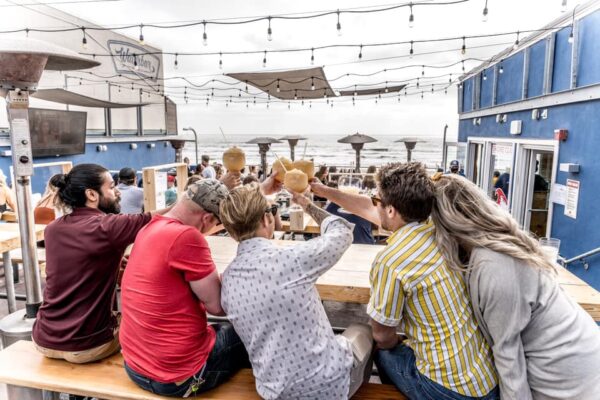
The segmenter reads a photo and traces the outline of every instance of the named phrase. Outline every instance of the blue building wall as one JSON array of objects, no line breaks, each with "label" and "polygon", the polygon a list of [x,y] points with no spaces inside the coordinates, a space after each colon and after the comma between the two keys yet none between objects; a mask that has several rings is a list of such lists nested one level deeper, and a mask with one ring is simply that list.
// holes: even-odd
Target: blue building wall
[{"label": "blue building wall", "polygon": [[[86,153],[81,155],[54,157],[35,158],[34,163],[43,163],[61,161],[72,161],[74,165],[81,163],[96,163],[102,165],[110,170],[118,170],[126,166],[135,168],[139,173],[143,167],[165,164],[174,162],[175,156],[175,151],[169,143],[165,141],[137,142],[138,146],[135,150],[130,149],[130,143],[135,143],[135,138],[132,138],[131,142],[111,143],[101,143],[107,146],[108,150],[104,152],[99,152],[95,149],[98,144],[86,144]],[[32,180],[32,192],[44,193],[46,183],[52,175],[62,172],[60,167],[53,167],[49,168],[35,168]],[[0,157],[0,167],[10,181],[9,173],[12,162],[12,157]],[[155,144],[154,149],[147,146],[151,143]],[[0,150],[9,150],[9,147],[5,147]]]},{"label": "blue building wall", "polygon": [[600,82],[600,51],[600,12],[595,12],[582,20],[579,25],[578,30],[579,39],[577,52],[579,61],[578,70],[578,86],[585,86]]},{"label": "blue building wall", "polygon": [[539,96],[543,94],[544,79],[545,57],[547,44],[545,40],[543,40],[530,47],[528,60],[529,66],[529,71],[527,85],[527,97],[530,98]]},{"label": "blue building wall", "polygon": [[[573,257],[600,246],[600,198],[600,159],[597,154],[600,149],[600,101],[592,101],[548,108],[548,119],[531,120],[531,110],[509,113],[507,123],[497,124],[494,116],[482,117],[481,126],[474,126],[471,120],[461,120],[459,124],[459,142],[466,142],[469,137],[492,137],[518,139],[553,139],[554,129],[568,129],[569,135],[566,141],[560,143],[558,163],[579,163],[582,171],[577,174],[558,172],[556,182],[565,185],[568,178],[580,181],[580,189],[577,216],[576,220],[564,215],[564,206],[554,204],[551,236],[561,239],[561,255],[567,258]],[[600,254],[588,259],[590,267],[586,272],[581,264],[575,263],[568,269],[600,291]],[[509,134],[510,122],[514,120],[522,120],[522,134],[517,138]]]},{"label": "blue building wall", "polygon": [[[493,105],[493,99],[494,77],[494,66],[489,68],[485,69],[483,74],[481,74],[481,83],[480,108],[485,108],[489,107]],[[483,79],[484,76],[487,79]]]},{"label": "blue building wall", "polygon": [[571,63],[572,45],[568,40],[571,30],[570,26],[561,30],[556,33],[554,59],[553,64],[552,91],[554,93],[570,89],[571,73]]},{"label": "blue building wall", "polygon": [[524,55],[522,51],[502,61],[503,65],[504,73],[498,74],[497,85],[497,104],[500,105],[522,99],[524,66]]}]

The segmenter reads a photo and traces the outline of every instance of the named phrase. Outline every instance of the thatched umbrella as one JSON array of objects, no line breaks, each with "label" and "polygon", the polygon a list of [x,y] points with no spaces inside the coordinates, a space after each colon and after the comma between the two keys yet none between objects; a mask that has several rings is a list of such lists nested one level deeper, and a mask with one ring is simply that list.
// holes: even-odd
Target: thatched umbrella
[{"label": "thatched umbrella", "polygon": [[338,140],[338,143],[350,143],[352,147],[356,152],[356,165],[355,172],[360,173],[360,153],[365,143],[377,142],[377,139],[360,133],[356,133],[352,135],[349,135],[343,138]]},{"label": "thatched umbrella", "polygon": [[289,144],[290,148],[290,157],[293,162],[295,159],[295,147],[298,143],[299,140],[304,140],[307,138],[297,135],[289,135],[279,138],[279,140],[287,140]]},{"label": "thatched umbrella", "polygon": [[259,148],[259,152],[261,157],[261,164],[263,172],[263,180],[268,175],[267,166],[267,159],[266,154],[270,147],[272,143],[281,143],[280,141],[274,138],[270,137],[257,137],[245,143],[252,144],[258,144]]}]

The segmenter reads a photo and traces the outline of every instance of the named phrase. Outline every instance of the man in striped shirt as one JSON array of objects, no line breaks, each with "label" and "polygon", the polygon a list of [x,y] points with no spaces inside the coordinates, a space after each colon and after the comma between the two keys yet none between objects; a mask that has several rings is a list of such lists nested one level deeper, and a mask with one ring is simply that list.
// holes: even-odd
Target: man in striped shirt
[{"label": "man in striped shirt", "polygon": [[[335,189],[325,187],[317,182],[311,184],[315,193],[338,204],[348,211],[367,219],[393,233],[388,240],[387,245],[376,257],[371,270],[371,298],[367,308],[373,328],[373,335],[379,349],[374,357],[383,380],[393,382],[399,390],[412,399],[498,399],[497,379],[490,350],[476,324],[462,277],[446,265],[435,240],[435,229],[429,218],[434,199],[433,185],[422,164],[413,162],[406,164],[390,164],[381,168],[378,174],[378,195],[371,198],[339,192]],[[396,334],[399,329],[406,337],[402,342]]]}]

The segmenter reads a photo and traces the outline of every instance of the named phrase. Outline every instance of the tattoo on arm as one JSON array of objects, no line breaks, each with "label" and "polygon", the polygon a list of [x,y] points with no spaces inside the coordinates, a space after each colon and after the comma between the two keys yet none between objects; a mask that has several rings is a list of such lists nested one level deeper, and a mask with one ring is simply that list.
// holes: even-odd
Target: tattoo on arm
[{"label": "tattoo on arm", "polygon": [[307,214],[311,216],[319,226],[320,226],[325,219],[331,215],[330,213],[310,202],[307,206],[305,210]]}]

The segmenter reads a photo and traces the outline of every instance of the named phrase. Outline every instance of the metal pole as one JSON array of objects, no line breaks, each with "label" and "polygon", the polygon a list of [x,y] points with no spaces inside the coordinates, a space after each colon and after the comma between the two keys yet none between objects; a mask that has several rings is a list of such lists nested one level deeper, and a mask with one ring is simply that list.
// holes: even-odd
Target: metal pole
[{"label": "metal pole", "polygon": [[268,175],[267,166],[268,168],[267,161],[267,152],[270,148],[270,144],[259,144],[259,151],[261,159],[261,167],[263,171],[262,180],[264,181]]},{"label": "metal pole", "polygon": [[295,146],[297,145],[298,141],[298,139],[288,139],[289,144],[290,148],[290,153],[291,161],[294,161],[295,159]]},{"label": "metal pole", "polygon": [[448,125],[446,124],[444,128],[443,139],[442,158],[442,164],[441,166],[444,171],[446,171],[447,156],[447,152],[446,141]]},{"label": "metal pole", "polygon": [[356,149],[356,163],[355,172],[360,173],[360,149]]},{"label": "metal pole", "polygon": [[196,130],[191,127],[187,127],[189,128],[183,128],[184,131],[190,131],[193,133],[195,140],[195,160],[197,166],[199,164],[198,159],[198,140]]},{"label": "metal pole", "polygon": [[412,158],[412,150],[407,147],[407,162],[410,163]]},{"label": "metal pole", "polygon": [[12,159],[14,171],[17,203],[17,211],[19,226],[27,298],[26,307],[26,317],[35,318],[42,301],[41,281],[37,258],[33,211],[31,200],[31,182],[30,177],[33,173],[33,167],[28,116],[29,99],[28,92],[16,89],[9,92],[6,98],[7,102],[8,119],[10,123]]},{"label": "metal pole", "polygon": [[15,292],[15,291],[12,262],[11,261],[10,252],[3,252],[3,262],[5,274],[6,295],[8,306],[9,315],[17,310]]}]

